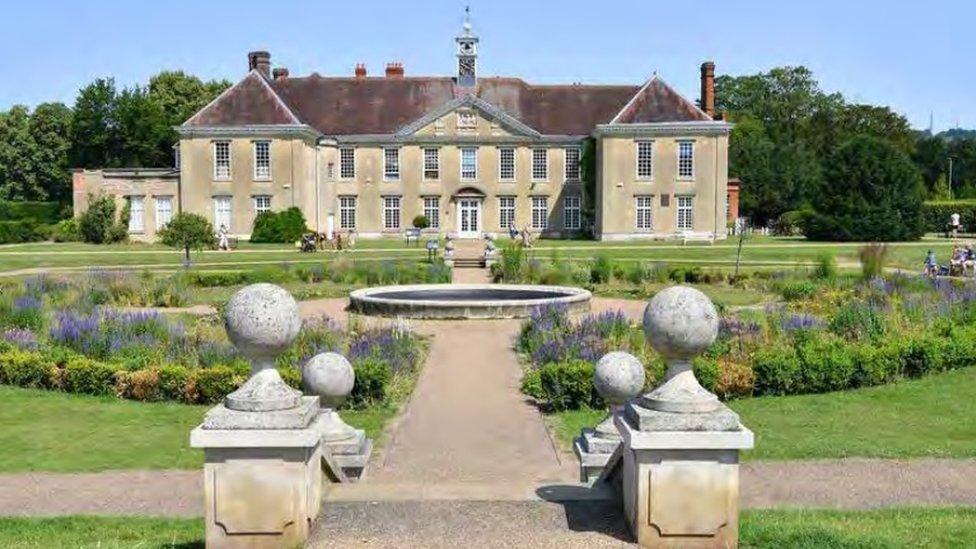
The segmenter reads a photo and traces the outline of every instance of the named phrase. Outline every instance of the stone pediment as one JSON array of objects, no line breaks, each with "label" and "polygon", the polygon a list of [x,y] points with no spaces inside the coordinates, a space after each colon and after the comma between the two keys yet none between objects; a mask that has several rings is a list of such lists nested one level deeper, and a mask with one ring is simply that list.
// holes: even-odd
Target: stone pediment
[{"label": "stone pediment", "polygon": [[482,136],[513,136],[539,138],[542,134],[490,103],[473,95],[467,95],[447,102],[416,120],[402,127],[394,134],[398,137],[419,135]]}]

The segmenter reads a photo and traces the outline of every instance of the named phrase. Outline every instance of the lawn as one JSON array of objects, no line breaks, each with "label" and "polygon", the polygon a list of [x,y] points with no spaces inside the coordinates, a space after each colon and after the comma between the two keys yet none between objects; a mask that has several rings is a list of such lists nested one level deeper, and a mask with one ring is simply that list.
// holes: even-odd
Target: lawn
[{"label": "lawn", "polygon": [[[971,547],[976,535],[976,508],[906,508],[865,511],[799,510],[781,510],[743,511],[740,525],[740,546],[751,548],[811,548],[824,549],[933,547],[938,548]],[[45,518],[0,518],[0,546],[12,549],[41,548],[89,548],[110,549],[126,547],[176,547],[180,548],[203,547],[203,523],[201,519],[164,519],[137,517],[107,517],[72,516]]]},{"label": "lawn", "polygon": [[[134,268],[171,269],[181,267],[181,252],[155,244],[129,244],[95,245],[76,243],[40,243],[34,244],[0,246],[0,272],[29,268],[66,268],[81,269],[89,267],[126,266]],[[675,242],[599,242],[579,240],[541,240],[529,253],[540,258],[556,255],[563,259],[591,260],[595,253],[603,253],[615,259],[627,261],[656,261],[680,264],[695,264],[705,267],[727,267],[735,263],[738,241],[730,239],[713,244],[693,244],[685,246]],[[210,251],[193,253],[195,266],[209,269],[229,268],[267,264],[320,262],[342,256],[376,260],[395,258],[426,257],[426,251],[420,246],[407,247],[401,239],[360,239],[354,251],[301,254],[291,246],[242,243],[238,250],[227,252]],[[795,238],[751,237],[744,242],[741,264],[751,267],[785,267],[810,265],[824,250],[834,253],[842,266],[853,267],[858,264],[857,253],[860,243],[817,243]],[[944,239],[930,239],[921,241],[891,244],[890,266],[912,269],[920,267],[926,251],[931,248],[944,263],[952,246],[951,242]]]},{"label": "lawn", "polygon": [[[120,469],[194,469],[202,466],[202,452],[189,447],[189,433],[201,420],[208,407],[169,403],[145,403],[121,400],[110,397],[95,397],[0,386],[0,441],[0,472],[45,471],[63,472]],[[368,435],[375,438],[381,434],[384,426],[396,412],[388,407],[357,411],[343,411],[342,416],[349,424],[366,430]]]},{"label": "lawn", "polygon": [[[744,459],[761,460],[861,457],[889,458],[929,457],[976,458],[976,368],[969,368],[879,387],[814,395],[751,398],[732,401],[730,405],[741,417],[744,424],[756,433],[756,449],[744,453]],[[594,410],[578,410],[552,414],[547,418],[560,443],[567,449],[583,427],[593,427],[606,413]]]}]

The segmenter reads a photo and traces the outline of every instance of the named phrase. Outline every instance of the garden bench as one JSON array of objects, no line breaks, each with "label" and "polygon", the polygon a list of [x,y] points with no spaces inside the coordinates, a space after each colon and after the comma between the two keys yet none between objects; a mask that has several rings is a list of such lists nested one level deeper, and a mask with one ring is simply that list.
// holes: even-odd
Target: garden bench
[{"label": "garden bench", "polygon": [[406,229],[404,233],[404,237],[408,245],[412,242],[416,245],[419,245],[419,241],[421,236],[421,229],[417,228],[413,228],[409,229]]},{"label": "garden bench", "polygon": [[683,232],[681,234],[682,242],[683,246],[689,242],[707,242],[710,244],[714,244],[714,236],[710,233],[703,233]]}]

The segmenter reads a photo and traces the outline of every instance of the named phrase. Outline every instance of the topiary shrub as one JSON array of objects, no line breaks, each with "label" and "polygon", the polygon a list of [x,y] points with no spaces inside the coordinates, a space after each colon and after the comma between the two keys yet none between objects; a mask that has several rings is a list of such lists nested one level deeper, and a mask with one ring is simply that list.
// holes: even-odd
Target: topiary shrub
[{"label": "topiary shrub", "polygon": [[832,241],[893,241],[916,240],[924,233],[922,214],[924,188],[920,172],[905,153],[883,139],[870,136],[859,135],[842,144],[826,166],[825,180],[810,196],[812,210],[801,217],[800,223],[807,238]]},{"label": "topiary shrub", "polygon": [[308,231],[306,221],[300,209],[296,207],[292,207],[280,212],[262,212],[255,219],[250,240],[256,243],[295,243]]},{"label": "topiary shrub", "polygon": [[430,226],[430,222],[426,216],[421,214],[414,217],[412,223],[414,228],[422,229],[426,229]]}]

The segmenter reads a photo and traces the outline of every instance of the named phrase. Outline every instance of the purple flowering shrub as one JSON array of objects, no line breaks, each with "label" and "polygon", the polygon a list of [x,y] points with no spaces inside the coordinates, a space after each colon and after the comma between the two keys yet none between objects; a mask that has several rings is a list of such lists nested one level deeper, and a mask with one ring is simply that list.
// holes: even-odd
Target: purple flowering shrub
[{"label": "purple flowering shrub", "polygon": [[32,331],[28,329],[16,328],[11,328],[0,333],[0,340],[12,345],[23,350],[38,350],[38,344],[37,335]]},{"label": "purple flowering shrub", "polygon": [[631,349],[630,324],[626,317],[619,311],[588,315],[575,322],[569,318],[568,309],[563,305],[546,305],[536,309],[522,326],[517,343],[517,350],[529,357],[535,366],[576,359],[594,363],[605,353],[617,349]]}]

